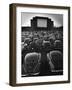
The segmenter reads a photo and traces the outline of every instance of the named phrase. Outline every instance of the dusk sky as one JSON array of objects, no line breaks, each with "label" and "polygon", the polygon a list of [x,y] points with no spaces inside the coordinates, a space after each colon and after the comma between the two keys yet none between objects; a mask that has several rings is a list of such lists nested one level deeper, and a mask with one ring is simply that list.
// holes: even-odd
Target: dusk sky
[{"label": "dusk sky", "polygon": [[54,14],[42,13],[29,13],[25,12],[27,13],[23,12],[21,14],[21,26],[31,26],[31,19],[36,16],[47,17],[51,19],[53,22],[54,20],[54,26],[57,27],[63,26],[63,15],[61,14]]}]

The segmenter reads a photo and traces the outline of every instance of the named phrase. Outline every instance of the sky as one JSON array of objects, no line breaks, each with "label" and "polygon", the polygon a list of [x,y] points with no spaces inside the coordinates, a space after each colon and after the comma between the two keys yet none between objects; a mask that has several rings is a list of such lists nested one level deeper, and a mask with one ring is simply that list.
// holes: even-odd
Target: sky
[{"label": "sky", "polygon": [[36,16],[47,17],[51,19],[53,22],[54,20],[54,26],[57,27],[63,26],[63,15],[61,14],[55,14],[41,13],[32,13],[22,12],[21,15],[21,26],[26,26],[24,27],[29,26],[31,26],[31,19]]}]

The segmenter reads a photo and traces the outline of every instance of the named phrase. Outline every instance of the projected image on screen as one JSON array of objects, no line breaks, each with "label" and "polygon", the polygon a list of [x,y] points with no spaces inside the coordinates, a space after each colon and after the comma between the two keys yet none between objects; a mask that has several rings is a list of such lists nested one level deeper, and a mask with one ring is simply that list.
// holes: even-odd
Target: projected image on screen
[{"label": "projected image on screen", "polygon": [[45,19],[37,19],[37,27],[47,27],[47,20]]}]

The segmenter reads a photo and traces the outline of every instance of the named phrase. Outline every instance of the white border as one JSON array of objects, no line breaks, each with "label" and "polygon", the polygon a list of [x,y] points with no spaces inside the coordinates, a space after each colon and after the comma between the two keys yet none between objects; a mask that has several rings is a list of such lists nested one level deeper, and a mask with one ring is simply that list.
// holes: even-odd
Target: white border
[{"label": "white border", "polygon": [[[17,7],[16,10],[16,21],[17,19],[16,23],[17,21],[16,30],[16,42],[17,46],[16,47],[16,53],[17,51],[16,56],[16,81],[17,85],[19,83],[29,83],[44,82],[50,82],[53,81],[51,82],[56,81],[65,81],[63,80],[67,81],[68,79],[68,11],[66,10],[61,9],[63,10],[60,9],[52,9],[44,8],[46,9],[42,8],[32,8],[28,7],[30,8],[24,7]],[[21,77],[21,12],[28,12],[32,13],[30,12],[35,13],[33,12],[38,13],[47,13],[47,12],[51,14],[63,14],[63,46],[64,44],[63,51],[64,51],[63,54],[63,65],[64,71],[62,77],[61,75],[59,76],[47,76],[41,77],[43,76],[35,77],[23,77],[25,78]]]}]

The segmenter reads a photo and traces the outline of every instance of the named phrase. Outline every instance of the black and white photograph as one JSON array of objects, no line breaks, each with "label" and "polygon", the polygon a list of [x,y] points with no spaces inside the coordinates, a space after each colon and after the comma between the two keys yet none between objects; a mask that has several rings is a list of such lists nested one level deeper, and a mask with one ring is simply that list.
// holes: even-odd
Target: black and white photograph
[{"label": "black and white photograph", "polygon": [[10,84],[17,85],[40,85],[44,84],[61,83],[66,83],[70,82],[70,9],[69,7],[65,7],[40,5],[36,5],[20,4],[12,4],[11,9],[10,7],[11,13],[9,14],[14,16],[10,17],[11,20],[10,25],[11,25],[10,28],[11,41],[10,46],[11,51],[10,64]]},{"label": "black and white photograph", "polygon": [[21,59],[22,57],[21,62],[22,60],[21,65],[21,75],[22,77],[39,76],[44,76],[59,75],[63,75],[63,15],[61,14],[48,14],[30,13],[26,13],[22,12],[21,15]]}]

